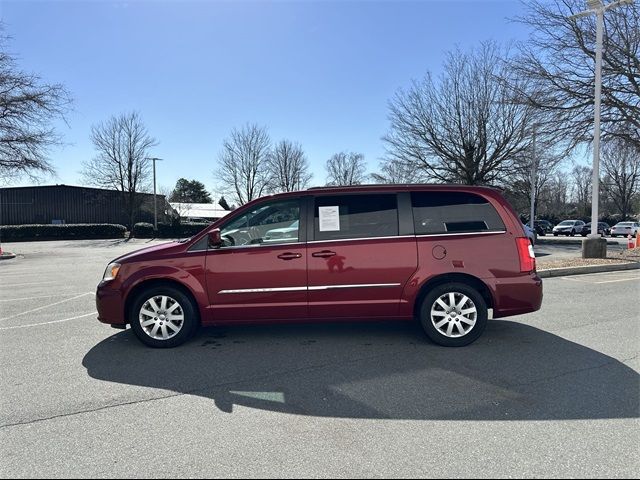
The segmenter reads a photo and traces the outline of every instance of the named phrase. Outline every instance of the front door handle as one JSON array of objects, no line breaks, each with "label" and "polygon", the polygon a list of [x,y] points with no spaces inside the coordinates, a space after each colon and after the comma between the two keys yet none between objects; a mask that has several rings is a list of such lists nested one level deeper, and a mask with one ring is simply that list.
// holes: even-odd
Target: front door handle
[{"label": "front door handle", "polygon": [[287,253],[285,253],[278,255],[278,258],[285,260],[290,260],[294,259],[299,258],[303,255],[299,253],[285,252]]},{"label": "front door handle", "polygon": [[323,251],[311,253],[313,257],[326,258],[337,255],[336,254],[336,252],[331,251],[327,250],[323,250]]}]

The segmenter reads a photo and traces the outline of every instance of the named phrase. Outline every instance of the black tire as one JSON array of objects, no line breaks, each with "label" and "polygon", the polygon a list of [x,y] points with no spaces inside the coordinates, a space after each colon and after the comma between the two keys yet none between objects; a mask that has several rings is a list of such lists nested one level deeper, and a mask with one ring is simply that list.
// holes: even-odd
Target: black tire
[{"label": "black tire", "polygon": [[[132,329],[140,341],[146,345],[155,348],[172,348],[180,345],[186,342],[196,332],[199,325],[199,315],[198,310],[191,297],[185,293],[180,289],[168,285],[164,286],[160,285],[143,291],[133,300],[129,316],[130,324]],[[179,331],[173,336],[165,340],[151,337],[142,325],[141,312],[143,305],[152,298],[165,296],[176,301],[179,304],[177,308],[178,312],[182,311],[183,319]]]},{"label": "black tire", "polygon": [[[435,287],[427,293],[419,309],[419,320],[426,334],[434,343],[448,347],[460,347],[468,345],[477,340],[482,334],[486,327],[488,316],[486,304],[481,294],[475,289],[467,284],[459,283],[447,283]],[[432,321],[431,314],[432,309],[440,297],[451,292],[467,296],[471,301],[476,309],[476,313],[475,324],[462,336],[454,338],[448,336],[438,330]],[[460,297],[455,297],[456,302]],[[461,334],[458,330],[456,333]]]},{"label": "black tire", "polygon": [[575,230],[572,229],[570,233],[570,235],[572,238],[575,234]]},{"label": "black tire", "polygon": [[557,233],[553,233],[553,236],[556,237],[559,235]]}]

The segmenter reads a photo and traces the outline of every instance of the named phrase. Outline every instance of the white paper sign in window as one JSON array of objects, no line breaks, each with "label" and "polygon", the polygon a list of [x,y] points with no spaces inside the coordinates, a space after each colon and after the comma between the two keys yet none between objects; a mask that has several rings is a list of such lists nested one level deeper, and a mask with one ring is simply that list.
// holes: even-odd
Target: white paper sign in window
[{"label": "white paper sign in window", "polygon": [[319,231],[323,232],[328,231],[339,231],[340,229],[339,206],[320,206],[319,209]]}]

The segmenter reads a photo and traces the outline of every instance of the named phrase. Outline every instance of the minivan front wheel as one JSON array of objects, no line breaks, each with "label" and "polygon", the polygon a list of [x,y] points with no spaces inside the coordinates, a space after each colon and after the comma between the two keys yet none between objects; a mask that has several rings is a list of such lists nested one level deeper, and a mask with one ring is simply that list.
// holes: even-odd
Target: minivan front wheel
[{"label": "minivan front wheel", "polygon": [[458,347],[467,345],[478,339],[485,329],[488,317],[486,303],[480,293],[471,286],[461,283],[448,283],[436,287],[427,294],[422,303],[420,310],[420,322],[427,335],[433,342],[443,346]]},{"label": "minivan front wheel", "polygon": [[133,303],[129,318],[132,329],[141,342],[149,346],[157,348],[169,348],[177,346],[187,341],[195,331],[198,324],[197,312],[191,299],[185,293],[178,289],[170,286],[157,286],[142,292]]}]

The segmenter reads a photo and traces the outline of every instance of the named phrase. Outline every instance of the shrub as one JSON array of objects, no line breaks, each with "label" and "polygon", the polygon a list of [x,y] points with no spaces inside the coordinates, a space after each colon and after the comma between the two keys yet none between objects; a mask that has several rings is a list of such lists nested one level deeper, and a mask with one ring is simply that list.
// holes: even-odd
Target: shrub
[{"label": "shrub", "polygon": [[180,224],[176,225],[164,224],[158,224],[158,238],[184,238],[196,235],[209,225],[205,224]]},{"label": "shrub", "polygon": [[0,226],[0,238],[4,241],[22,241],[45,240],[93,239],[101,239],[124,238],[126,229],[123,225],[111,224],[46,224],[44,225],[16,225]]},{"label": "shrub", "polygon": [[143,222],[139,222],[134,225],[133,230],[133,237],[138,238],[154,238],[154,228],[153,224]]},{"label": "shrub", "polygon": [[175,225],[164,223],[158,223],[158,233],[154,235],[153,225],[148,223],[138,223],[134,225],[133,236],[137,238],[182,238],[194,236],[208,226],[208,224],[179,224]]}]

